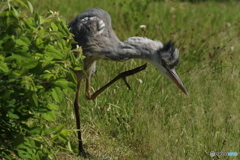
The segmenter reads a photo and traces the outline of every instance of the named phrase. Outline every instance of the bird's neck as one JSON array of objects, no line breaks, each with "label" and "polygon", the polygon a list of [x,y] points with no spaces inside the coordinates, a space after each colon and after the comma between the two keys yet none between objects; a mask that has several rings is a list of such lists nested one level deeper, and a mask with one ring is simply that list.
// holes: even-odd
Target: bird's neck
[{"label": "bird's neck", "polygon": [[142,59],[149,60],[153,58],[159,48],[163,47],[163,45],[162,43],[158,41],[154,41],[146,38],[140,37],[130,37],[132,38],[128,38],[126,41],[122,42],[119,41],[117,45],[116,44],[112,44],[115,46],[109,48],[112,48],[110,53],[104,55],[107,57],[105,58],[118,61],[123,61],[129,59]]}]

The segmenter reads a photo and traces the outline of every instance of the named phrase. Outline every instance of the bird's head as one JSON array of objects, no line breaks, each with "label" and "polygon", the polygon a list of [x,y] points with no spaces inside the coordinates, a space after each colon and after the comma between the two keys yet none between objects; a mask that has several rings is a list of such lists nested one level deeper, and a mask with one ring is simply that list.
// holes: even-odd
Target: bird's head
[{"label": "bird's head", "polygon": [[188,95],[188,93],[182,82],[176,72],[174,68],[175,67],[178,65],[179,61],[179,53],[178,49],[174,47],[174,43],[171,41],[167,42],[169,43],[164,44],[162,48],[159,49],[154,57],[155,58],[150,60],[152,61],[150,61],[157,69],[161,71],[164,76],[165,76],[173,82],[187,95]]}]

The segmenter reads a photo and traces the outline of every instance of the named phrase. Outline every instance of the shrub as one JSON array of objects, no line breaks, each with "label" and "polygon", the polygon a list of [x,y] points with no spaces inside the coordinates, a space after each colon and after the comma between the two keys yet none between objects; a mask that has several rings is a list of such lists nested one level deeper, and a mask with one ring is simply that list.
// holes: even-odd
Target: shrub
[{"label": "shrub", "polygon": [[[27,159],[47,159],[54,156],[52,151],[59,147],[53,142],[61,140],[66,144],[70,144],[68,138],[68,132],[63,130],[64,126],[46,127],[46,121],[53,121],[56,119],[54,111],[59,109],[63,95],[75,92],[76,88],[76,79],[74,73],[71,72],[70,67],[79,70],[81,54],[76,58],[71,50],[71,45],[73,42],[72,36],[67,27],[65,20],[56,12],[51,11],[44,16],[38,14],[33,12],[33,8],[30,2],[24,2],[20,0],[13,0],[5,3],[0,14],[0,103],[0,158],[11,159],[13,157]],[[71,152],[75,152],[71,148],[71,144],[66,147],[61,147]],[[68,76],[68,80],[64,79]]]}]

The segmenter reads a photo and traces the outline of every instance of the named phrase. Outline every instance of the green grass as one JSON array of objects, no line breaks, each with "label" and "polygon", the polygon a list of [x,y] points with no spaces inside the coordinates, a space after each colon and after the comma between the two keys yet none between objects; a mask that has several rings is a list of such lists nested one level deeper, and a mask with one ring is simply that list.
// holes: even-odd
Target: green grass
[{"label": "green grass", "polygon": [[[189,91],[189,96],[184,95],[176,86],[160,74],[154,67],[149,64],[147,70],[133,76],[127,79],[134,90],[129,91],[121,80],[102,93],[95,101],[85,101],[84,90],[84,84],[82,85],[81,104],[81,116],[84,147],[93,157],[101,159],[107,158],[114,159],[210,159],[209,151],[222,152],[240,152],[240,97],[240,85],[239,81],[240,75],[239,57],[240,49],[240,27],[239,2],[223,3],[210,2],[191,4],[193,3],[165,2],[151,2],[147,5],[143,2],[136,5],[132,2],[110,1],[79,1],[75,0],[69,1],[65,0],[57,1],[44,0],[40,1],[32,1],[35,9],[44,12],[48,6],[53,11],[57,10],[69,21],[87,8],[98,7],[104,9],[109,12],[112,17],[112,25],[118,37],[122,40],[132,36],[144,36],[166,42],[170,39],[174,40],[180,51],[181,64],[175,69]],[[123,63],[99,61],[97,74],[92,79],[92,91],[96,90],[121,72],[136,67],[146,62],[139,60],[130,60]],[[62,105],[62,109],[57,114],[59,118],[53,125],[63,124],[70,130],[75,130],[75,120],[73,110],[73,103],[74,95],[68,95],[66,102]],[[55,154],[60,159],[77,159],[76,157],[60,150]],[[142,31],[139,27],[140,23],[146,25],[146,31]],[[222,159],[237,159],[237,157],[218,157]],[[77,144],[76,137],[72,137],[72,142]],[[140,78],[143,82],[139,82]]]}]

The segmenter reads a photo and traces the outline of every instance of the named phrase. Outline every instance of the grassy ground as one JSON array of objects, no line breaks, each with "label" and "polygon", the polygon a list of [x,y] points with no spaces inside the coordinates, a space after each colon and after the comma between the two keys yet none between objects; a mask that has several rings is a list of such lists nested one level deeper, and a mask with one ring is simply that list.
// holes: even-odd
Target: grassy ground
[{"label": "grassy ground", "polygon": [[[138,2],[130,1],[80,1],[74,0],[70,1],[64,0],[55,1],[45,0],[40,1],[32,0],[35,9],[44,12],[47,6],[52,10],[57,10],[69,21],[81,12],[88,8],[97,7],[107,10],[112,17],[113,28],[121,41],[132,36],[144,36],[166,42],[170,39],[174,40],[180,51],[181,64],[175,69],[189,91],[189,96],[184,95],[176,86],[161,75],[153,66],[149,65],[147,70],[128,78],[133,90],[129,91],[121,80],[93,101],[87,101],[84,97],[84,86],[82,86],[81,105],[83,136],[85,149],[96,159],[210,159],[209,151],[222,152],[240,152],[240,85],[239,81],[240,75],[239,55],[240,49],[240,18],[239,11],[240,3],[236,2],[228,3],[217,3],[213,2],[190,4],[192,3],[166,2],[153,2],[145,3],[145,1]],[[145,62],[138,60],[131,60],[122,63],[99,61],[97,74],[92,80],[92,91],[96,90],[120,72],[137,67]],[[75,122],[72,104],[73,95],[68,95],[62,110],[58,113],[59,117],[57,124],[65,124],[68,129],[75,129]],[[60,150],[56,154],[59,159],[77,159],[76,157]],[[138,26],[142,24],[147,25],[146,31],[142,31]],[[222,159],[237,159],[237,157],[218,157]],[[73,142],[76,142],[76,137],[73,137]]]}]

